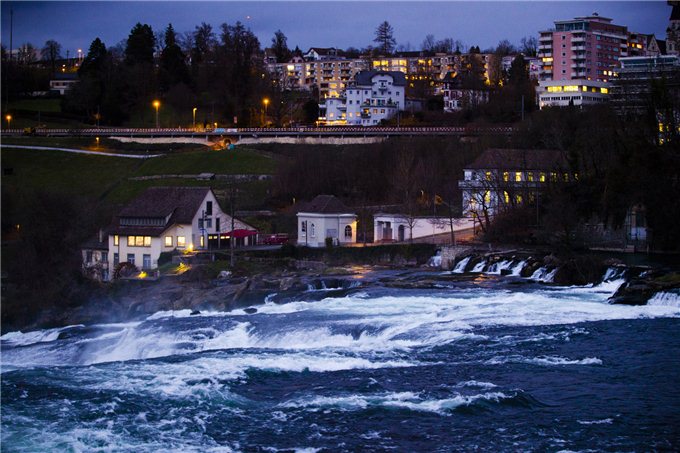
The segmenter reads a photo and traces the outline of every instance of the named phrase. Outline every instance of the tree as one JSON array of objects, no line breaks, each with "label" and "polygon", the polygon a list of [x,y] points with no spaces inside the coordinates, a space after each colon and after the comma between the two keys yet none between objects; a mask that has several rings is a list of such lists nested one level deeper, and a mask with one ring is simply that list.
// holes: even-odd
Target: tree
[{"label": "tree", "polygon": [[421,50],[428,52],[430,52],[434,50],[436,43],[435,38],[433,34],[427,34],[425,38],[421,45]]},{"label": "tree", "polygon": [[127,42],[125,52],[125,62],[128,66],[132,66],[136,64],[145,64],[143,63],[153,64],[153,60],[155,45],[155,37],[152,29],[149,25],[137,23],[130,32]]},{"label": "tree", "polygon": [[103,42],[97,37],[91,44],[87,54],[80,66],[78,72],[81,77],[91,75],[97,75],[101,73],[107,56],[107,49]]},{"label": "tree", "polygon": [[19,47],[18,52],[17,61],[21,64],[26,65],[36,61],[36,50],[31,43],[25,43]]},{"label": "tree", "polygon": [[375,31],[375,35],[374,42],[378,43],[380,51],[384,54],[387,55],[391,54],[396,44],[396,41],[393,35],[394,33],[393,27],[386,21],[385,21],[379,25]]},{"label": "tree", "polygon": [[538,43],[537,39],[533,36],[528,37],[524,37],[521,39],[520,52],[526,56],[531,57],[535,57],[537,53]]},{"label": "tree", "polygon": [[280,63],[286,62],[290,60],[292,55],[287,45],[287,38],[281,30],[277,30],[274,35],[272,39],[272,49],[277,59],[277,62]]},{"label": "tree", "polygon": [[61,57],[61,45],[57,41],[53,40],[47,40],[45,44],[41,51],[41,55],[42,59],[50,62],[51,74],[54,75],[56,68],[56,60]]},{"label": "tree", "polygon": [[189,83],[189,74],[185,60],[185,56],[178,44],[177,44],[175,31],[170,23],[165,31],[164,42],[164,47],[161,53],[159,69],[159,83],[161,91],[165,92],[178,83]]}]

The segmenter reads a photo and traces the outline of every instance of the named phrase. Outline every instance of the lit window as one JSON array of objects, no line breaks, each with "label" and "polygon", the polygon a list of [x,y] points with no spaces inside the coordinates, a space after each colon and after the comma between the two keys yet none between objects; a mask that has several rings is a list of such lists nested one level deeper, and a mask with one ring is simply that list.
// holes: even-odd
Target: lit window
[{"label": "lit window", "polygon": [[508,192],[506,191],[504,191],[504,196],[505,202],[506,204],[510,202],[510,197]]},{"label": "lit window", "polygon": [[518,204],[522,203],[522,196],[518,194],[518,195],[515,196],[515,200]]},{"label": "lit window", "polygon": [[522,179],[522,173],[520,172],[515,172],[515,180],[516,182],[520,182]]},{"label": "lit window", "polygon": [[347,239],[351,239],[352,237],[352,227],[348,225],[345,227],[344,234],[345,238]]},{"label": "lit window", "polygon": [[528,172],[527,175],[527,181],[532,182],[534,181],[534,176],[533,172]]},{"label": "lit window", "polygon": [[145,245],[145,238],[142,236],[135,236],[135,241],[134,245],[140,247]]},{"label": "lit window", "polygon": [[185,247],[186,245],[186,240],[185,236],[177,236],[177,240],[176,242],[178,247]]},{"label": "lit window", "polygon": [[492,179],[492,175],[490,171],[486,171],[485,175],[485,179],[488,181],[491,181]]},{"label": "lit window", "polygon": [[165,246],[168,247],[172,247],[173,243],[173,237],[171,236],[165,236]]},{"label": "lit window", "polygon": [[509,172],[504,172],[503,175],[503,180],[504,182],[508,182],[509,180]]},{"label": "lit window", "polygon": [[119,235],[114,235],[113,238],[113,242],[114,246],[118,246],[119,244]]},{"label": "lit window", "polygon": [[203,235],[201,235],[200,238],[200,247],[204,247],[205,246],[204,239],[205,239]]}]

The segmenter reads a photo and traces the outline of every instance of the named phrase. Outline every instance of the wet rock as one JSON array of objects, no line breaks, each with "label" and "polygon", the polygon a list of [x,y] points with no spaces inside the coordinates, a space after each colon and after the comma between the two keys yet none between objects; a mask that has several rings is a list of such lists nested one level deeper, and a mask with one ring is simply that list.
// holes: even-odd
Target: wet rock
[{"label": "wet rock", "polygon": [[258,310],[256,308],[252,307],[249,307],[244,309],[244,312],[248,314],[252,314],[257,313]]}]

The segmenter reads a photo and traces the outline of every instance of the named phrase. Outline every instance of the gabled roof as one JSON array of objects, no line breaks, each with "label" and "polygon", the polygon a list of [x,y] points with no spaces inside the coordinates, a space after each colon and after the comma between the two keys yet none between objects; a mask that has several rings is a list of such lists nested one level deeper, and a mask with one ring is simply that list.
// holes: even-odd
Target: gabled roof
[{"label": "gabled roof", "polygon": [[567,168],[567,162],[563,152],[555,150],[493,149],[488,149],[464,169],[487,170],[496,170],[500,169],[505,170],[548,170],[560,168]]},{"label": "gabled roof", "polygon": [[392,77],[394,86],[405,86],[406,84],[405,74],[400,71],[378,71],[371,70],[367,71],[361,71],[355,75],[355,81],[357,86],[363,86],[372,85],[372,80],[374,76],[379,75],[388,75]]},{"label": "gabled roof", "polygon": [[671,21],[675,21],[680,20],[680,6],[676,4],[677,5],[673,5],[673,6],[670,18]]},{"label": "gabled roof", "polygon": [[336,197],[332,195],[319,195],[312,200],[313,201],[301,204],[300,208],[297,212],[328,214],[349,214],[353,212],[348,208]]},{"label": "gabled roof", "polygon": [[119,213],[119,217],[166,218],[172,214],[172,223],[190,223],[206,196],[211,190],[209,187],[151,187],[144,192],[132,201]]}]

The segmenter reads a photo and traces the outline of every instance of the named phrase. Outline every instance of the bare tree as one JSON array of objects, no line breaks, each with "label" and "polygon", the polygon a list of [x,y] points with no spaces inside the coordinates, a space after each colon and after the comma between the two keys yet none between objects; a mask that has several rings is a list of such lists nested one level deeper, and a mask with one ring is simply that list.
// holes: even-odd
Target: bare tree
[{"label": "bare tree", "polygon": [[51,70],[51,74],[54,75],[56,68],[56,60],[61,57],[61,45],[56,41],[51,39],[47,41],[41,50],[41,58],[44,60],[49,61]]}]

